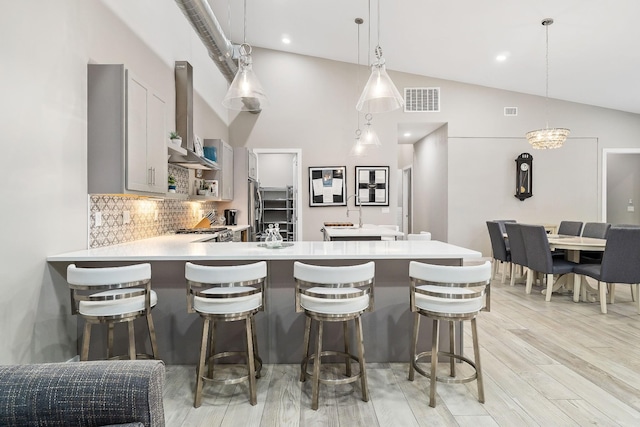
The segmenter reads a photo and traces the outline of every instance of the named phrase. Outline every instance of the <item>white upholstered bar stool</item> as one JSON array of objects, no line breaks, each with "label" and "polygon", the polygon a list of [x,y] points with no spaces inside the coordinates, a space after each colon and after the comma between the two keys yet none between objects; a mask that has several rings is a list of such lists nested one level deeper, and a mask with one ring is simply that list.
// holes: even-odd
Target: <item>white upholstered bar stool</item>
[{"label": "white upholstered bar stool", "polygon": [[[79,268],[72,264],[67,267],[67,280],[69,284],[72,308],[72,314],[81,316],[85,321],[80,361],[88,360],[91,333],[91,329],[94,324],[106,324],[108,328],[107,341],[107,358],[128,358],[132,360],[139,358],[158,358],[157,344],[151,310],[157,304],[157,296],[155,291],[150,289],[151,267],[149,263],[128,266],[97,268]],[[134,320],[141,317],[146,317],[152,352],[152,355],[136,353],[134,326]],[[113,356],[113,344],[114,324],[126,322],[128,326],[129,340],[128,355],[120,356]]]},{"label": "white upholstered bar stool", "polygon": [[[366,402],[369,398],[365,363],[361,316],[366,311],[373,311],[374,295],[373,289],[375,272],[375,262],[351,266],[318,266],[295,262],[294,267],[294,275],[296,282],[296,312],[304,312],[306,316],[304,347],[305,354],[301,363],[301,372],[300,381],[304,381],[309,377],[312,381],[312,409],[318,410],[319,384],[346,384],[361,380],[362,400]],[[333,351],[323,350],[323,322],[343,322],[344,351]],[[331,379],[321,377],[322,358],[326,356],[337,356],[345,359],[346,369],[346,378]],[[358,356],[350,353],[349,346],[350,339],[348,323],[352,319],[355,324]],[[316,324],[316,340],[314,353],[310,355],[310,335],[313,320]],[[359,372],[352,376],[351,359],[359,363]],[[307,372],[308,362],[313,362],[313,372]]]},{"label": "white upholstered bar stool", "polygon": [[[464,383],[477,380],[478,392],[478,400],[484,404],[484,393],[480,360],[476,318],[484,305],[483,299],[485,290],[491,279],[491,265],[488,261],[480,265],[464,266],[447,266],[427,264],[413,261],[410,264],[410,308],[414,315],[414,325],[411,349],[409,380],[413,381],[415,371],[430,379],[430,406],[435,407],[436,381],[447,383]],[[455,323],[465,320],[471,320],[473,345],[475,362],[463,355],[463,349],[455,350]],[[420,316],[431,318],[433,322],[431,351],[417,353]],[[449,352],[439,351],[440,321],[449,322]],[[460,378],[455,377],[455,359],[468,363],[474,370],[473,374]],[[449,357],[450,377],[437,376],[438,356]],[[430,373],[419,366],[420,360],[428,356],[431,362]]]},{"label": "white upholstered bar stool", "polygon": [[[187,283],[187,308],[189,313],[198,313],[204,320],[199,359],[196,375],[197,379],[194,400],[194,407],[200,407],[204,381],[218,382],[224,384],[235,384],[248,379],[251,405],[257,405],[256,380],[260,375],[262,361],[259,356],[255,330],[254,314],[264,309],[264,285],[267,274],[267,263],[263,261],[251,264],[232,266],[205,266],[193,264],[188,261],[185,265],[185,275]],[[231,322],[234,321],[245,321],[246,351],[229,351],[216,353],[216,322]],[[214,377],[214,360],[240,356],[245,357],[247,374],[235,378],[219,379]],[[205,365],[208,365],[208,372],[205,372]]]}]

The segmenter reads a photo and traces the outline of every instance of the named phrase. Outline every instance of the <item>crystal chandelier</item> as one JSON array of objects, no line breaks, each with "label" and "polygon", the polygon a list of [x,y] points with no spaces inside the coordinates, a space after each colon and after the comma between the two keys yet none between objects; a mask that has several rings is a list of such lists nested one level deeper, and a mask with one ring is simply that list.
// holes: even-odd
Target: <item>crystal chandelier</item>
[{"label": "crystal chandelier", "polygon": [[548,123],[548,108],[549,54],[549,45],[548,28],[554,21],[550,18],[546,18],[540,23],[545,26],[546,34],[546,78],[545,101],[545,115],[547,120],[546,128],[527,132],[525,136],[534,149],[552,149],[561,147],[567,138],[571,130],[564,128],[549,128]]}]

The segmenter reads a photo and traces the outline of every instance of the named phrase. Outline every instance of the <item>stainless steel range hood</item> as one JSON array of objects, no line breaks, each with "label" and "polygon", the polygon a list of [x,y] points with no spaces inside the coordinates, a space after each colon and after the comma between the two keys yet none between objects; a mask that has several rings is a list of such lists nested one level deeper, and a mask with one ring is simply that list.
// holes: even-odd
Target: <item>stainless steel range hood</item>
[{"label": "stainless steel range hood", "polygon": [[187,155],[172,154],[169,158],[169,162],[175,164],[188,168],[194,169],[211,170],[219,170],[220,168],[217,163],[203,157],[198,156],[194,151],[193,116],[193,67],[186,61],[175,61],[175,68],[176,106],[176,131],[182,138],[182,148],[186,149]]}]

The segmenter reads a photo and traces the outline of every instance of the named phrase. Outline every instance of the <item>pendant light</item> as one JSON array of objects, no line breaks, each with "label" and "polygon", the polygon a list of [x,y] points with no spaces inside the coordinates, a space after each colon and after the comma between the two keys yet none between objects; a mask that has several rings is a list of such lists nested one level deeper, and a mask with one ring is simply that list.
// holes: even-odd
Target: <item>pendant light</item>
[{"label": "pendant light", "polygon": [[534,149],[549,149],[558,148],[562,146],[571,131],[565,128],[549,128],[548,123],[548,105],[549,101],[548,97],[549,77],[549,41],[548,30],[550,25],[553,24],[554,20],[550,18],[546,18],[540,23],[545,26],[546,36],[546,78],[545,101],[545,108],[546,128],[527,132],[525,136]]},{"label": "pendant light", "polygon": [[244,6],[243,13],[244,17],[243,42],[240,46],[239,51],[238,70],[232,82],[222,103],[226,108],[234,110],[256,112],[261,111],[263,105],[268,104],[268,100],[252,68],[252,48],[246,41],[246,0],[244,0]]},{"label": "pendant light", "polygon": [[[382,55],[382,49],[380,46],[380,0],[378,0],[377,7],[377,12],[378,24],[377,28],[378,34],[378,42],[375,50],[376,60],[371,66],[371,74],[355,108],[359,111],[367,111],[371,113],[381,113],[395,110],[403,106],[404,101],[401,95],[393,83],[386,71],[385,61]],[[369,1],[369,29],[371,24],[370,0]]]},{"label": "pendant light", "polygon": [[[349,154],[350,157],[364,157],[368,155],[367,151],[366,146],[363,142],[362,132],[360,128],[360,113],[356,110],[357,122],[357,128],[355,132],[355,139]],[[354,22],[357,24],[357,58],[356,81],[356,88],[359,88],[360,83],[359,75],[360,77],[360,25],[364,22],[362,18],[356,18]],[[369,128],[370,130],[370,123]]]}]

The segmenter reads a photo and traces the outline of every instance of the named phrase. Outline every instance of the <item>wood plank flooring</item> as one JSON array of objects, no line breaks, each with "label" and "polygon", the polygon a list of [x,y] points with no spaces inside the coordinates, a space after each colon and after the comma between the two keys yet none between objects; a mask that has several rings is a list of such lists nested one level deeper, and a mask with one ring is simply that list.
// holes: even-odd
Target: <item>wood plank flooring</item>
[{"label": "wood plank flooring", "polygon": [[[167,426],[419,426],[636,426],[640,426],[640,318],[627,286],[617,285],[615,305],[608,305],[608,315],[600,314],[599,303],[573,303],[570,294],[554,294],[550,303],[545,302],[540,287],[535,287],[531,295],[524,295],[524,285],[510,286],[494,279],[491,286],[492,312],[481,312],[478,321],[486,401],[481,405],[477,400],[476,382],[457,385],[437,383],[437,408],[428,407],[429,380],[417,374],[414,382],[407,381],[408,363],[368,364],[370,402],[362,402],[359,382],[340,386],[320,386],[320,408],[316,411],[310,410],[311,384],[298,382],[299,365],[266,365],[257,384],[258,405],[252,407],[248,402],[248,387],[246,383],[224,386],[205,384],[202,407],[193,409],[193,393],[195,382],[195,366],[167,366],[164,402]],[[465,354],[472,356],[470,328],[465,326]],[[462,372],[469,371],[465,365],[457,364]]]}]

